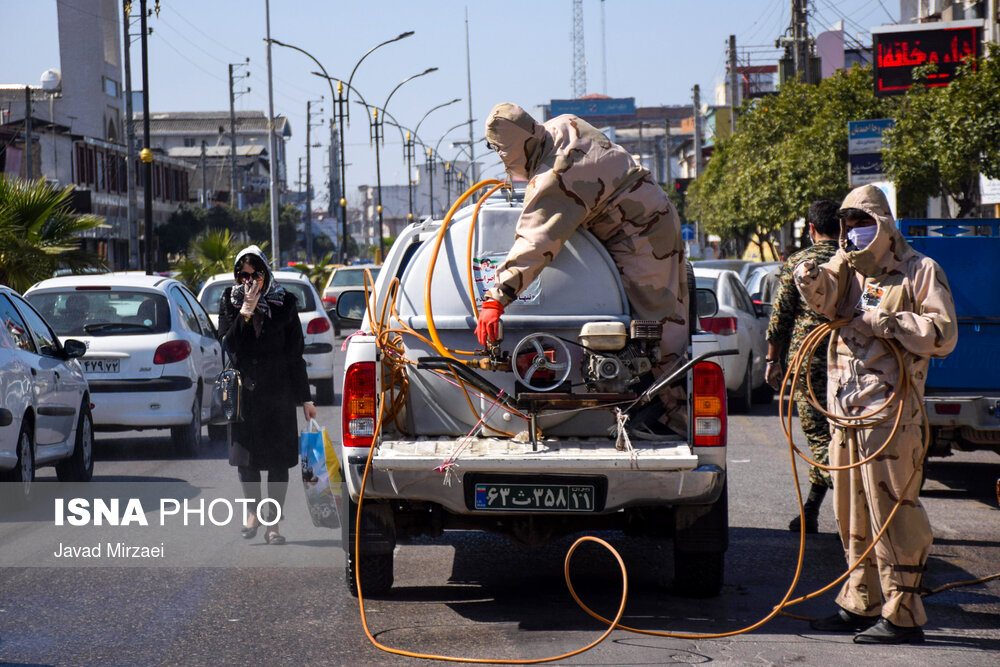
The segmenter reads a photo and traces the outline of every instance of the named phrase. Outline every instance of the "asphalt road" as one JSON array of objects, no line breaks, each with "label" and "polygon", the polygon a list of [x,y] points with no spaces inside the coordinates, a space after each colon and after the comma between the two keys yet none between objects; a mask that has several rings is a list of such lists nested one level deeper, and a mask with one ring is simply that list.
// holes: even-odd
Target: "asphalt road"
[{"label": "asphalt road", "polygon": [[[282,530],[289,542],[281,548],[239,538],[239,519],[222,526],[182,525],[175,515],[159,527],[157,498],[187,499],[191,508],[201,499],[240,497],[235,471],[227,465],[224,443],[215,442],[197,459],[174,459],[166,432],[99,434],[94,487],[70,489],[56,483],[51,469],[43,470],[35,504],[27,510],[0,509],[0,662],[18,664],[391,664],[416,661],[375,650],[363,636],[356,600],[347,594],[339,530],[314,527],[308,517],[301,483],[293,472]],[[419,540],[397,547],[394,590],[385,598],[366,601],[368,621],[380,642],[403,649],[491,659],[551,656],[596,640],[604,627],[577,608],[562,583],[562,563],[570,538],[533,551],[486,534],[455,532],[434,540]],[[670,541],[656,542],[601,533],[620,550],[629,570],[629,597],[625,622],[638,628],[700,634],[734,630],[753,624],[783,597],[795,570],[799,537],[785,529],[795,507],[787,452],[773,404],[731,419],[729,452],[731,541],[723,593],[712,600],[687,600],[671,593]],[[978,665],[997,664],[1000,653],[1000,580],[928,596],[927,644],[917,647],[861,647],[846,636],[813,633],[802,620],[779,617],[754,632],[721,639],[674,639],[615,631],[607,641],[568,662],[575,664],[776,663],[831,664],[861,663]],[[931,464],[923,497],[936,533],[925,586],[981,577],[1000,570],[1000,512],[993,489],[1000,472],[1000,457],[983,454],[965,454]],[[55,526],[52,518],[56,497],[139,497],[150,526]],[[621,585],[612,557],[589,545],[580,550],[571,567],[578,592],[595,610],[613,615]],[[822,587],[845,569],[829,500],[821,512],[821,534],[807,538],[799,595]],[[59,545],[95,545],[109,542],[164,547],[161,558],[55,558]],[[815,617],[832,611],[832,592],[793,608],[792,612]],[[338,407],[320,408],[320,422],[332,427],[340,417]]]}]

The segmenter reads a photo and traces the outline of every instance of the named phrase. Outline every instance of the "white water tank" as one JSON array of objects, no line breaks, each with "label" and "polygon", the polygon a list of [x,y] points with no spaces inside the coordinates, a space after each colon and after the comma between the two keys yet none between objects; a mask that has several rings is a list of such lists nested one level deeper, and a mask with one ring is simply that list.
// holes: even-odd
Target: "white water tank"
[{"label": "white water tank", "polygon": [[58,69],[48,69],[41,74],[40,81],[43,92],[50,93],[58,92],[61,88],[61,75]]}]

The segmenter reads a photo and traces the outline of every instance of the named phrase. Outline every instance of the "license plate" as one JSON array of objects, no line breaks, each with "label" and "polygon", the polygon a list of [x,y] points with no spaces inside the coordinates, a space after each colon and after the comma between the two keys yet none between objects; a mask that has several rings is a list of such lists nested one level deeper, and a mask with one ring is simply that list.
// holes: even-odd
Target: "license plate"
[{"label": "license plate", "polygon": [[595,487],[591,485],[531,484],[496,483],[476,483],[475,488],[475,510],[526,511],[591,512],[595,510]]},{"label": "license plate", "polygon": [[82,359],[83,367],[85,373],[119,373],[120,369],[120,360],[116,359]]}]

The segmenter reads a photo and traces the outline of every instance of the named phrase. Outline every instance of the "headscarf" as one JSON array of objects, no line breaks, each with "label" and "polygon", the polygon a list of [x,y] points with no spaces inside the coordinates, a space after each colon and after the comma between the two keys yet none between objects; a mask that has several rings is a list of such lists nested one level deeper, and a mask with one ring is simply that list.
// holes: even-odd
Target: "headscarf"
[{"label": "headscarf", "polygon": [[268,261],[262,250],[257,245],[250,245],[241,251],[237,256],[234,266],[234,278],[237,283],[231,291],[231,304],[238,309],[242,308],[245,297],[246,286],[240,282],[238,275],[242,266],[252,254],[263,267],[264,280],[254,313],[270,318],[271,314],[270,305],[278,306],[283,305],[286,291],[274,278],[268,265]]},{"label": "headscarf", "polygon": [[488,117],[485,128],[485,135],[489,144],[494,147],[512,176],[521,179],[529,180],[534,176],[540,162],[552,151],[553,139],[544,126],[538,123],[518,105],[510,103],[502,103],[495,106]]}]

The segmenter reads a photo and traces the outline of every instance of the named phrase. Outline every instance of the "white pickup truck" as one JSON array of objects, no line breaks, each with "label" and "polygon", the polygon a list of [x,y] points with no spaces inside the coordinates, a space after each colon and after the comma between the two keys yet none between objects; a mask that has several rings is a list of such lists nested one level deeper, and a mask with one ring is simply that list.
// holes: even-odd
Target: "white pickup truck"
[{"label": "white pickup truck", "polygon": [[[473,206],[459,210],[435,247],[442,221],[415,222],[402,231],[387,255],[366,311],[363,291],[345,292],[337,302],[338,318],[362,327],[346,344],[339,453],[346,485],[341,512],[348,588],[355,594],[355,534],[360,531],[359,564],[363,594],[387,593],[393,582],[393,555],[398,539],[420,535],[440,536],[444,530],[490,530],[531,546],[585,530],[623,530],[656,538],[673,537],[674,591],[688,596],[715,596],[721,588],[728,537],[726,458],[726,393],[721,367],[710,361],[694,361],[676,375],[689,396],[687,437],[646,433],[642,439],[618,437],[616,407],[635,411],[635,397],[651,384],[650,363],[659,339],[658,323],[633,321],[617,269],[603,246],[587,231],[577,231],[555,260],[503,315],[503,341],[478,363],[459,363],[441,351],[477,349],[471,298],[480,302],[511,242],[521,206],[518,195],[491,197],[482,208],[470,240]],[[360,526],[355,518],[364,469],[373,446]],[[713,350],[713,336],[697,332],[698,349]],[[713,293],[698,294],[699,308],[712,308]],[[414,333],[372,335],[383,329],[411,329]],[[386,344],[396,335],[401,336],[394,347]],[[394,297],[390,282],[400,281]],[[382,426],[372,442],[377,420]]]}]

